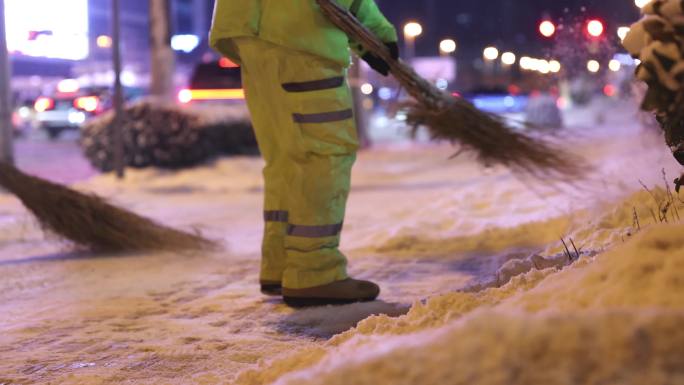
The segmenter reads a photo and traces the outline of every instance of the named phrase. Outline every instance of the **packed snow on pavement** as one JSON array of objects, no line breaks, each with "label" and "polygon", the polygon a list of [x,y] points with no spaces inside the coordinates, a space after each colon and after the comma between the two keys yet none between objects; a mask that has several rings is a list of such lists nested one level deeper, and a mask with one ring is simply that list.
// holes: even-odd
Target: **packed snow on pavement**
[{"label": "packed snow on pavement", "polygon": [[657,132],[644,131],[638,124],[634,107],[604,100],[597,108],[575,109],[567,118],[566,145],[592,161],[597,171],[587,180],[571,185],[551,185],[517,178],[502,168],[484,168],[466,156],[448,159],[454,148],[440,144],[389,144],[361,153],[353,177],[353,189],[342,240],[353,276],[378,282],[383,290],[379,302],[293,311],[276,299],[261,296],[257,287],[261,222],[261,160],[254,158],[226,158],[192,170],[177,172],[154,170],[131,171],[123,183],[110,176],[98,176],[74,186],[109,197],[115,203],[179,228],[196,229],[226,246],[211,254],[95,255],[73,249],[41,231],[16,199],[5,193],[0,196],[0,384],[481,384],[684,384],[684,241],[679,214],[684,215],[684,203],[666,191],[661,170],[672,180],[680,171]]}]

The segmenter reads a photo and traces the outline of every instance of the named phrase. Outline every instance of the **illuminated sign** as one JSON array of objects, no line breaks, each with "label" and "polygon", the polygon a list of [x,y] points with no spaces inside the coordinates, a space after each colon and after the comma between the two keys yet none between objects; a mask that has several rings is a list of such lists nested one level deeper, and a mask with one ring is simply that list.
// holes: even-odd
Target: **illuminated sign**
[{"label": "illuminated sign", "polygon": [[88,26],[88,0],[5,0],[5,11],[8,49],[12,54],[73,60],[80,60],[86,58],[89,53]]}]

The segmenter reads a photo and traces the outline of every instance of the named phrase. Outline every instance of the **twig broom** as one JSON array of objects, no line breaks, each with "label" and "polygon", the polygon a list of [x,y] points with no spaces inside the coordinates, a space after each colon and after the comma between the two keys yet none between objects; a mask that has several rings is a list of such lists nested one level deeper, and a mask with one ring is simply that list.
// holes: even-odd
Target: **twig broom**
[{"label": "twig broom", "polygon": [[463,150],[470,150],[476,153],[479,161],[487,165],[500,164],[508,167],[514,172],[549,181],[563,181],[572,182],[583,176],[588,169],[584,162],[575,155],[569,153],[548,139],[526,135],[507,125],[505,120],[501,117],[483,112],[464,99],[454,97],[440,90],[415,72],[410,66],[400,60],[394,60],[384,43],[355,18],[351,12],[341,6],[334,0],[316,0],[325,16],[352,39],[388,63],[392,74],[415,100],[408,104],[407,121],[415,127],[426,125],[434,139],[459,143]]},{"label": "twig broom", "polygon": [[182,232],[156,223],[148,219],[109,204],[101,197],[85,194],[51,182],[25,174],[13,166],[5,163],[0,163],[0,185],[20,199],[26,208],[33,213],[43,228],[80,246],[94,251],[107,252],[147,251],[160,250],[174,251],[213,248],[214,244],[198,235]]}]

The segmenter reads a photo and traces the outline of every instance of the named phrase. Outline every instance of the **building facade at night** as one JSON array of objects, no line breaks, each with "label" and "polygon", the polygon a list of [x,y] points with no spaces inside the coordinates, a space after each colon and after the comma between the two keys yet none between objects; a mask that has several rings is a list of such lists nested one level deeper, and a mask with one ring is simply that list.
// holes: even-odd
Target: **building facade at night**
[{"label": "building facade at night", "polygon": [[[111,50],[107,40],[111,34],[111,5],[109,1],[93,0],[64,0],[57,2],[53,0],[6,0],[8,40],[12,60],[13,80],[21,86],[26,86],[30,78],[34,84],[45,78],[64,78],[88,73],[93,74],[111,72]],[[148,1],[132,0],[121,0],[121,48],[123,55],[124,69],[143,78],[149,69],[149,24]],[[174,34],[195,35],[201,40],[207,35],[213,4],[213,0],[172,0],[171,9]]]}]

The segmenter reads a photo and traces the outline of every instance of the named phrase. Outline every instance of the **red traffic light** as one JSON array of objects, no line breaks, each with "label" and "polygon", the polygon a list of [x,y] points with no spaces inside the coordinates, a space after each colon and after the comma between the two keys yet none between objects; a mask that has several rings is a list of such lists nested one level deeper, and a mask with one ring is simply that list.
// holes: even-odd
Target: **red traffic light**
[{"label": "red traffic light", "polygon": [[586,29],[587,34],[591,37],[597,38],[602,36],[605,30],[605,28],[603,22],[597,19],[592,19],[587,22]]},{"label": "red traffic light", "polygon": [[556,27],[554,23],[548,20],[543,20],[539,25],[539,31],[543,36],[548,38],[552,37],[555,33],[556,31]]}]

